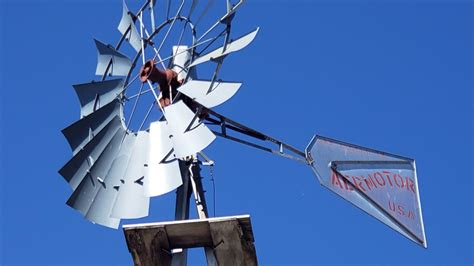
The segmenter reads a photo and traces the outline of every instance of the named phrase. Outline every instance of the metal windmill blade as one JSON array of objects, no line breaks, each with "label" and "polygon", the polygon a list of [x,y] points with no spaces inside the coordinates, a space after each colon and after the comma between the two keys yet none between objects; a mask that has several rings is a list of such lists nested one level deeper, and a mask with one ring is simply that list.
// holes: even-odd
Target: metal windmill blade
[{"label": "metal windmill blade", "polygon": [[119,96],[123,89],[123,79],[113,79],[97,82],[93,81],[89,83],[73,85],[80,102],[81,106],[81,117],[86,116],[98,110],[102,106],[104,106],[111,102]]},{"label": "metal windmill blade", "polygon": [[217,61],[221,60],[226,56],[231,53],[238,51],[244,48],[250,44],[255,38],[259,30],[259,27],[251,32],[245,35],[218,48],[194,60],[188,67],[193,67],[202,63],[209,61]]},{"label": "metal windmill blade", "polygon": [[242,84],[243,83],[217,81],[213,82],[205,80],[192,80],[177,89],[179,91],[192,99],[197,102],[208,108],[212,108],[221,104],[228,100],[237,93]]},{"label": "metal windmill blade", "polygon": [[118,29],[122,36],[125,36],[125,40],[130,43],[130,44],[138,53],[141,49],[141,39],[140,35],[135,26],[135,20],[137,20],[133,17],[126,4],[124,0],[123,2],[123,10],[122,17],[119,24]]},{"label": "metal windmill blade", "polygon": [[124,76],[128,75],[132,64],[129,58],[125,55],[119,52],[114,48],[110,45],[107,45],[97,40],[94,40],[98,51],[98,62],[96,70],[96,75]]},{"label": "metal windmill blade", "polygon": [[[150,145],[151,149],[150,148],[149,173],[149,181],[145,185],[146,196],[156,196],[164,194],[174,189],[182,184],[181,174],[177,158],[174,151],[173,144],[169,137],[171,134],[169,131],[165,121],[152,122],[150,126],[150,137],[151,141]],[[173,177],[175,178],[163,178],[164,176]]]},{"label": "metal windmill blade", "polygon": [[121,105],[118,100],[114,100],[101,108],[77,121],[66,128],[62,130],[62,132],[68,141],[70,145],[74,155],[78,152],[96,135],[114,118],[117,117],[117,118],[121,117]]},{"label": "metal windmill blade", "polygon": [[[186,160],[201,151],[213,142],[215,136],[203,122],[200,109],[190,104],[186,97],[201,103],[209,108],[225,102],[237,92],[241,84],[217,80],[217,71],[209,81],[196,79],[196,65],[207,62],[219,64],[217,68],[221,68],[224,57],[245,47],[254,39],[257,31],[233,41],[230,38],[230,23],[241,1],[232,8],[228,7],[227,12],[199,38],[191,18],[198,4],[197,0],[193,0],[187,11],[185,1],[182,0],[173,16],[167,8],[167,19],[161,24],[155,23],[154,1],[147,1],[135,14],[130,11],[124,1],[122,15],[118,27],[121,37],[118,45],[114,46],[95,40],[98,56],[97,68],[95,74],[102,76],[102,80],[81,84],[73,85],[80,103],[80,119],[67,127],[62,131],[72,149],[73,156],[59,171],[73,190],[67,204],[81,213],[84,217],[92,222],[111,228],[118,228],[121,219],[141,218],[148,215],[150,197],[159,196],[174,190],[182,184],[182,169],[179,164],[179,160]],[[159,108],[158,103],[166,91],[164,84],[153,85],[156,81],[150,76],[141,76],[147,57],[150,52],[155,55],[151,60],[150,71],[159,71],[157,65],[165,66],[164,62],[168,59],[170,68],[181,82],[179,89],[170,93],[170,103],[166,106]],[[134,129],[131,122],[138,107],[149,91],[153,95],[151,105],[139,127]],[[196,51],[197,47],[211,44],[219,39],[225,40],[223,46],[198,58]],[[172,55],[164,59],[160,53],[174,30],[179,32],[179,38],[171,48]],[[145,126],[153,109],[162,111],[162,119],[151,123],[147,130]],[[138,53],[129,57],[119,49],[124,42],[129,45]],[[207,36],[220,25],[226,28],[225,33],[203,40]],[[143,13],[150,11],[151,28],[146,28]],[[134,82],[140,77],[141,82],[138,93],[132,94]],[[207,12],[212,1],[209,1],[200,15],[201,19]],[[123,76],[124,78],[106,79],[110,76]],[[189,39],[184,38],[186,32],[192,35]],[[200,53],[206,52],[207,46]],[[138,64],[140,59],[144,66]]]},{"label": "metal windmill blade", "polygon": [[168,122],[167,126],[170,134],[170,138],[173,144],[174,152],[178,158],[184,158],[204,149],[206,147],[215,139],[214,135],[199,119],[182,101],[179,101],[165,108],[165,116]]},{"label": "metal windmill blade", "polygon": [[149,151],[150,145],[149,133],[145,131],[142,131],[133,136],[136,138],[133,151],[129,154],[131,158],[123,177],[120,181],[119,193],[114,206],[112,210],[111,217],[125,219],[139,218],[148,216],[149,210],[149,197],[146,196],[144,184],[148,178],[148,172],[146,166],[149,160]]}]

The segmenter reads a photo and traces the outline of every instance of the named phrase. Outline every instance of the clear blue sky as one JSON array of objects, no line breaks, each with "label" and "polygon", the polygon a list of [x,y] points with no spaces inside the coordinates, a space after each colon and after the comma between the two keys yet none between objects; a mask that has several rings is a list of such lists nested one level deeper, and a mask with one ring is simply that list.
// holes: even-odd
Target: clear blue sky
[{"label": "clear blue sky", "polygon": [[[472,155],[473,95],[473,6],[471,1],[425,0],[387,0],[283,1],[249,0],[235,18],[233,32],[235,37],[260,25],[261,29],[254,43],[237,55],[227,58],[222,79],[243,81],[244,85],[235,97],[217,109],[228,116],[303,149],[314,133],[410,157],[416,159],[428,244],[426,251],[320,186],[309,167],[224,140],[218,140],[206,151],[216,162],[217,216],[251,214],[258,258],[262,265],[331,264],[473,264],[473,159]],[[116,27],[121,16],[121,1],[0,0],[0,115],[1,172],[0,265],[67,265],[132,265],[122,232],[91,224],[64,203],[70,195],[70,188],[57,171],[72,155],[60,131],[79,117],[79,105],[71,85],[94,80],[96,53],[92,37],[115,44],[119,37]],[[174,213],[174,193],[152,200],[151,217],[125,223],[172,220]],[[203,262],[202,250],[191,252],[193,263]],[[210,192],[209,169],[203,169],[204,184]]]}]

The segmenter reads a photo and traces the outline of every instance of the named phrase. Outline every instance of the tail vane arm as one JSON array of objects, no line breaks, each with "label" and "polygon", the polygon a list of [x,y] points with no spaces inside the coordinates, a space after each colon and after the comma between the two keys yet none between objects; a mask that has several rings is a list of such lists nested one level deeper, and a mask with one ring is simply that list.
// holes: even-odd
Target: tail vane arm
[{"label": "tail vane arm", "polygon": [[[215,135],[249,146],[265,151],[293,160],[308,164],[306,157],[304,152],[284,142],[260,132],[228,118],[210,109],[200,106],[202,114],[208,114],[205,118],[206,124],[212,127],[212,131]],[[249,137],[244,139],[229,135],[229,131]],[[277,149],[269,147],[264,143],[270,143],[277,145]],[[285,150],[289,151],[293,154],[286,153]]]}]

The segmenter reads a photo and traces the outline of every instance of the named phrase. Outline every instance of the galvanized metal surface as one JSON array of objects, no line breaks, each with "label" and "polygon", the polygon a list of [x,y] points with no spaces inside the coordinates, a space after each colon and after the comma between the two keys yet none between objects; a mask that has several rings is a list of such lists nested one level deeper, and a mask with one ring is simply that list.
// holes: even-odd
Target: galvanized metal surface
[{"label": "galvanized metal surface", "polygon": [[182,178],[178,160],[174,152],[173,144],[169,137],[170,133],[168,132],[167,121],[158,121],[150,124],[150,146],[149,153],[148,176],[148,182],[145,183],[145,196],[152,197],[161,195],[171,191],[182,185]]},{"label": "galvanized metal surface", "polygon": [[102,153],[109,144],[113,137],[120,128],[120,119],[116,117],[105,127],[83,148],[66,163],[59,171],[59,172],[69,183],[72,189],[75,190],[93,165],[94,165]]},{"label": "galvanized metal surface", "polygon": [[99,81],[93,81],[89,83],[79,84],[73,86],[79,99],[81,106],[81,117],[86,116],[94,112],[116,99],[120,94],[123,89],[123,85],[124,83],[123,79],[111,79],[113,80]]},{"label": "galvanized metal surface", "polygon": [[[265,151],[290,159],[303,163],[307,163],[304,152],[282,141],[239,123],[211,109],[201,106],[207,115],[205,118],[207,124],[213,128],[212,132],[217,136],[237,142],[245,145]],[[230,132],[242,134],[248,137],[247,139],[243,139],[240,137],[232,136]],[[273,149],[267,145],[276,145],[278,149]]]},{"label": "galvanized metal surface", "polygon": [[115,205],[116,199],[120,192],[120,189],[122,184],[120,180],[124,179],[124,175],[131,159],[130,155],[136,141],[136,137],[132,135],[126,135],[118,153],[111,166],[103,185],[99,189],[90,208],[85,217],[92,222],[112,228],[118,228],[120,222],[120,218],[112,218],[111,215],[112,210]]},{"label": "galvanized metal surface", "polygon": [[358,161],[340,162],[336,161],[332,163],[332,170],[338,175],[337,179],[342,178],[342,183],[347,182],[351,183],[353,188],[363,194],[367,197],[367,201],[375,206],[403,228],[405,232],[419,242],[424,243],[424,237],[422,228],[421,211],[418,200],[415,179],[415,171],[411,162],[364,161]]},{"label": "galvanized metal surface", "polygon": [[168,123],[170,135],[169,136],[173,144],[175,154],[177,158],[183,158],[194,154],[202,150],[214,141],[215,136],[200,120],[194,112],[185,105],[182,101],[178,101],[164,109],[164,114]]},{"label": "galvanized metal surface", "polygon": [[[191,190],[194,198],[199,219],[204,219],[208,218],[208,212],[202,182],[202,178],[200,174],[200,163],[196,158],[188,161],[182,161],[180,165],[183,175],[183,183],[187,182],[182,186],[186,189],[180,192],[185,195],[176,195],[183,198],[179,199],[177,197],[177,204],[182,204],[176,206],[176,214],[189,218],[189,203],[191,195]],[[185,249],[175,254],[173,254],[172,265],[186,265],[187,252]],[[209,266],[213,265],[217,265],[216,258],[211,247],[204,247],[207,263]]]},{"label": "galvanized metal surface", "polygon": [[[192,191],[190,180],[190,175],[188,171],[188,167],[185,161],[179,161],[179,165],[181,170],[182,176],[182,180],[183,184],[176,190],[175,209],[175,220],[188,220],[190,216],[190,199]],[[182,266],[187,265],[188,250],[184,248],[181,252],[177,252],[173,253],[171,263],[172,266]]]},{"label": "galvanized metal surface", "polygon": [[212,108],[221,104],[225,102],[235,95],[239,89],[242,83],[238,83],[217,81],[213,82],[204,80],[191,80],[186,83],[177,90],[199,103],[208,108]]},{"label": "galvanized metal surface", "polygon": [[127,76],[131,68],[132,64],[131,60],[126,56],[118,51],[110,45],[107,45],[97,40],[94,40],[98,51],[98,62],[96,70],[96,74],[101,76],[105,75],[118,76]]},{"label": "galvanized metal surface", "polygon": [[121,103],[117,100],[108,104],[102,108],[91,114],[77,121],[61,131],[67,140],[73,152],[73,155],[77,154],[85,145],[107,125],[111,122],[110,121],[116,117],[121,117]]},{"label": "galvanized metal surface", "polygon": [[149,198],[145,196],[144,187],[144,183],[147,182],[147,170],[145,165],[148,165],[148,155],[150,146],[149,137],[149,132],[142,131],[137,133],[134,147],[132,152],[130,155],[131,159],[124,176],[123,183],[120,188],[120,192],[117,198],[113,209],[110,216],[125,219],[133,219],[148,216],[149,210]]},{"label": "galvanized metal surface", "polygon": [[120,147],[120,143],[125,133],[124,129],[119,129],[115,134],[110,142],[97,160],[87,172],[77,188],[74,191],[70,198],[68,199],[67,204],[84,215],[86,215],[100,187],[104,185],[104,180],[106,180],[108,171],[110,168],[117,152]]},{"label": "galvanized metal surface", "polygon": [[253,31],[227,44],[225,50],[223,46],[212,51],[194,60],[188,67],[193,67],[205,62],[212,61],[210,60],[217,61],[229,54],[240,50],[244,48],[250,44],[255,38],[259,30],[259,27]]},{"label": "galvanized metal surface", "polygon": [[123,8],[122,17],[119,24],[118,29],[123,36],[125,36],[126,41],[130,43],[130,44],[137,52],[141,50],[141,38],[135,26],[133,19],[129,10],[124,0],[123,2]]},{"label": "galvanized metal surface", "polygon": [[[191,79],[194,79],[196,75],[195,70],[194,68],[190,69],[186,67],[192,59],[192,56],[188,46],[184,45],[180,45],[178,46],[176,45],[172,47],[173,51],[173,57],[171,69],[178,74],[177,79],[178,81],[183,80],[184,80],[189,76]],[[189,75],[188,74],[190,71]]]},{"label": "galvanized metal surface", "polygon": [[423,225],[414,161],[408,158],[342,142],[319,136],[315,136],[306,149],[306,156],[313,170],[321,184],[366,212],[413,241],[425,247],[427,246]]}]

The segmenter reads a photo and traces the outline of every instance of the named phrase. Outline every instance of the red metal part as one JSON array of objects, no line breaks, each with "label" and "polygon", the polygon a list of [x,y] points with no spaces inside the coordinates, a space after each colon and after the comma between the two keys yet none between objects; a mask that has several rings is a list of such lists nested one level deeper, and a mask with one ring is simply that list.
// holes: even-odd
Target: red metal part
[{"label": "red metal part", "polygon": [[155,62],[152,60],[148,60],[142,67],[139,76],[142,83],[147,82],[148,79],[153,82],[158,84],[162,93],[162,98],[160,101],[160,105],[163,107],[167,106],[171,104],[170,99],[170,89],[174,95],[178,87],[182,85],[182,81],[177,81],[177,73],[170,69],[162,70],[158,69],[155,65]]}]

